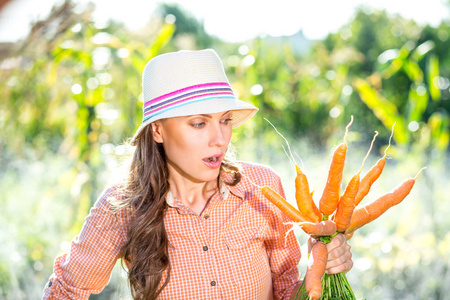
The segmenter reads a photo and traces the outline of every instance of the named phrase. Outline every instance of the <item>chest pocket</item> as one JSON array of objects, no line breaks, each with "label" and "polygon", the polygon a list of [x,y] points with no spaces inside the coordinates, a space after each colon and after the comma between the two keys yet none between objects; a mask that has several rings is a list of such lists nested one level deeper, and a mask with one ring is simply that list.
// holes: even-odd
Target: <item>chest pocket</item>
[{"label": "chest pocket", "polygon": [[225,234],[224,241],[228,249],[235,250],[240,249],[245,247],[251,243],[260,241],[262,242],[264,230],[264,227],[260,226],[256,226],[258,227],[239,228],[229,231]]},{"label": "chest pocket", "polygon": [[264,242],[264,238],[265,226],[257,226],[253,227],[233,228],[224,235],[224,242],[227,248],[227,253],[226,257],[229,270],[233,277],[233,281],[236,286],[240,286],[247,287],[251,286],[260,291],[271,287],[271,276],[267,253]]}]

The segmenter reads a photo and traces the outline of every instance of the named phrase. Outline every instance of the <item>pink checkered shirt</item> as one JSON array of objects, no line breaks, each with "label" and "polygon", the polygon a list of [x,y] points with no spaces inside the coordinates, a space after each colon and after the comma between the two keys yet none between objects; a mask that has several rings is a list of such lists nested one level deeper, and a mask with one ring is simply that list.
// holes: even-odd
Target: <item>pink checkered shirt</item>
[{"label": "pink checkered shirt", "polygon": [[[171,275],[169,283],[160,294],[159,299],[258,299],[289,299],[294,286],[299,282],[298,264],[301,256],[299,246],[292,231],[285,237],[286,232],[292,226],[283,224],[290,220],[263,196],[257,186],[267,185],[284,195],[280,177],[272,170],[264,166],[246,163],[241,163],[244,175],[241,182],[234,186],[223,185],[220,193],[216,193],[204,211],[200,216],[169,195],[166,200],[170,206],[164,220],[170,243],[169,254],[171,265]],[[113,197],[118,198],[123,197],[117,188],[111,187],[104,191],[95,204],[87,217],[80,233],[72,240],[70,253],[65,253],[57,257],[54,264],[54,272],[45,288],[43,299],[87,299],[91,293],[100,293],[109,281],[112,270],[119,256],[119,250],[126,240],[130,215],[122,210],[113,215],[107,198]]]}]

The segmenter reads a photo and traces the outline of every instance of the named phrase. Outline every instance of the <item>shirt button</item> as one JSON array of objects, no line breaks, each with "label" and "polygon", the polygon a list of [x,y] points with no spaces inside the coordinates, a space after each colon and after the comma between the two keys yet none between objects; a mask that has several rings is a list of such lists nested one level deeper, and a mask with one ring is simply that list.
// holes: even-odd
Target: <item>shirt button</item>
[{"label": "shirt button", "polygon": [[51,280],[48,284],[48,287],[51,287],[52,286],[52,282]]},{"label": "shirt button", "polygon": [[209,218],[209,214],[205,214],[204,218],[207,219]]},{"label": "shirt button", "polygon": [[203,250],[206,251],[208,250],[208,247],[207,246],[203,246]]},{"label": "shirt button", "polygon": [[215,281],[211,281],[210,285],[211,283],[211,286],[215,286],[216,284],[216,282]]}]

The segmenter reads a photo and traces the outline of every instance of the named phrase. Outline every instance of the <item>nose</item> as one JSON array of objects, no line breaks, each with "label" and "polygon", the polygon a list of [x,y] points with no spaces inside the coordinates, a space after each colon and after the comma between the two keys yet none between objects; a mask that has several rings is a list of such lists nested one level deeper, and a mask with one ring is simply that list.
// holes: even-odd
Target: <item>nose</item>
[{"label": "nose", "polygon": [[210,135],[210,141],[209,146],[212,147],[221,147],[226,146],[228,139],[228,130],[219,124],[214,125],[216,126],[211,126]]}]

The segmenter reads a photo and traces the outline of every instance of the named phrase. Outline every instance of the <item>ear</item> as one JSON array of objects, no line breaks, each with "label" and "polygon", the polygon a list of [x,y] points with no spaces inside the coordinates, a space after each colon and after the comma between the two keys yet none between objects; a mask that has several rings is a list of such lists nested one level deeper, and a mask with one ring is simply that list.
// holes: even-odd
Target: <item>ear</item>
[{"label": "ear", "polygon": [[160,122],[156,121],[152,123],[151,122],[153,136],[154,141],[158,143],[163,143],[162,126]]}]

